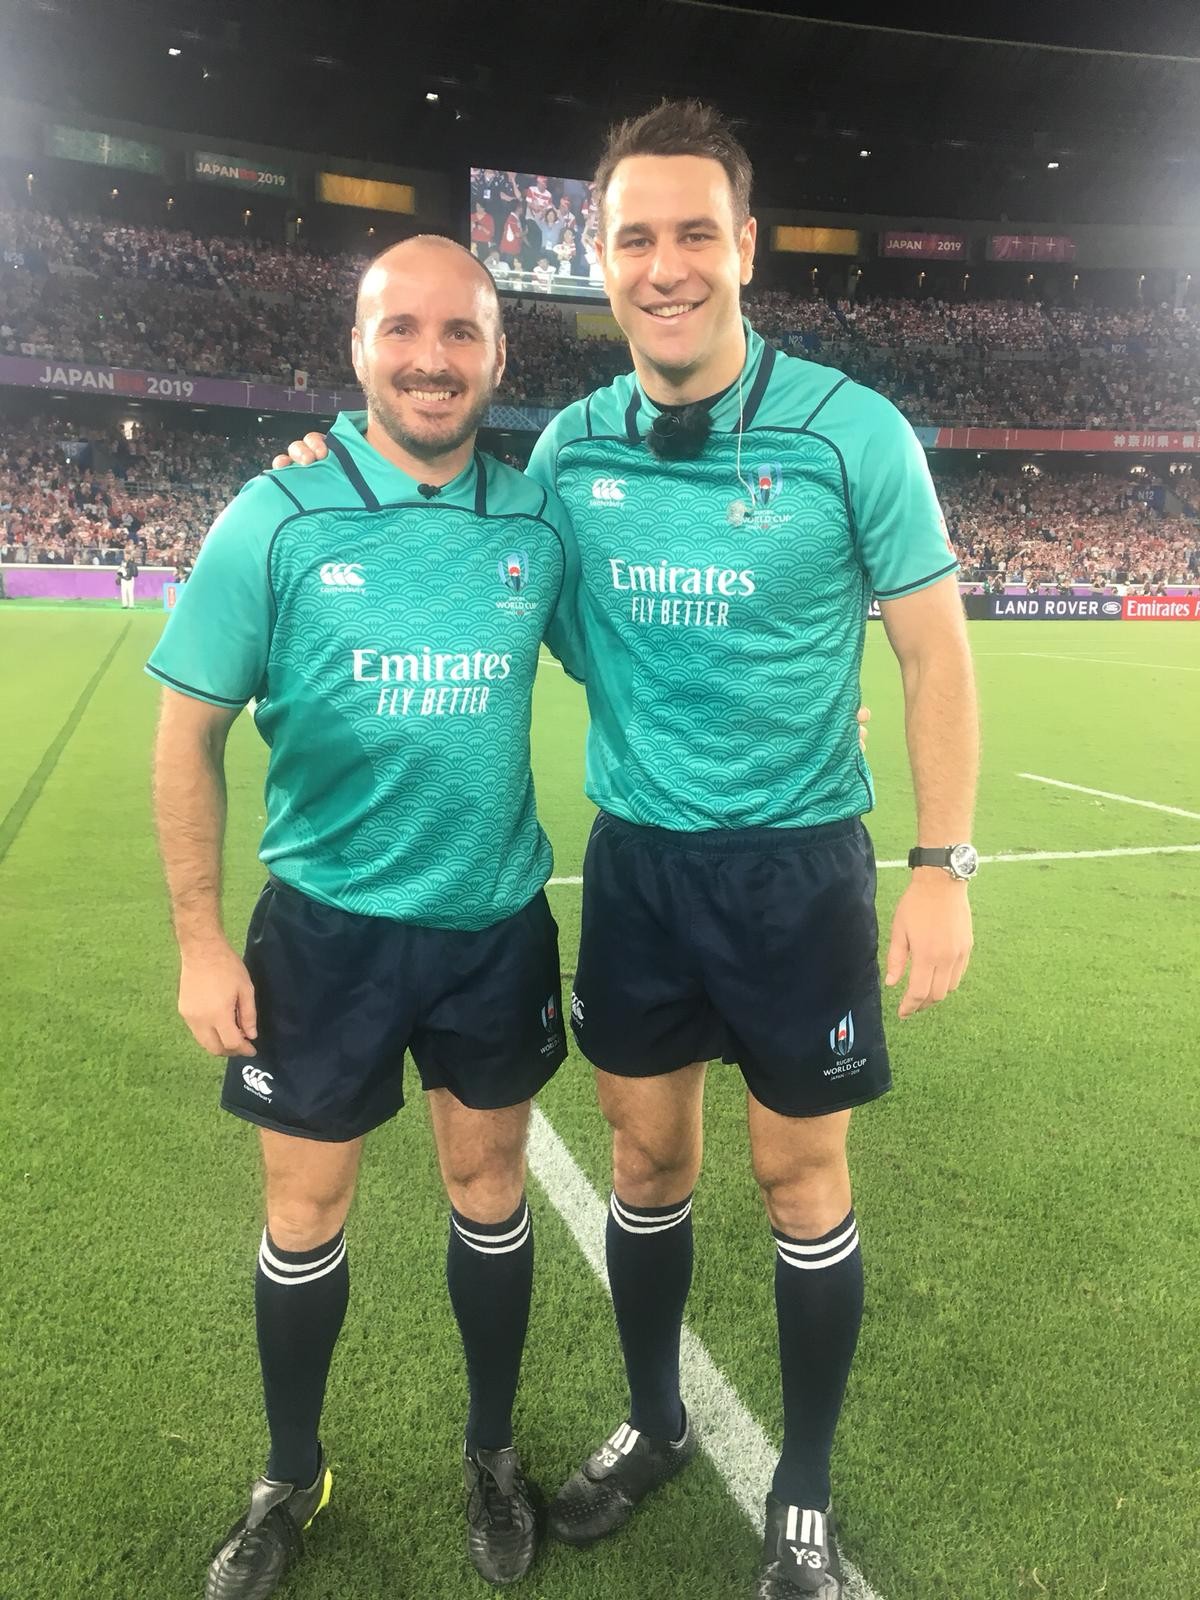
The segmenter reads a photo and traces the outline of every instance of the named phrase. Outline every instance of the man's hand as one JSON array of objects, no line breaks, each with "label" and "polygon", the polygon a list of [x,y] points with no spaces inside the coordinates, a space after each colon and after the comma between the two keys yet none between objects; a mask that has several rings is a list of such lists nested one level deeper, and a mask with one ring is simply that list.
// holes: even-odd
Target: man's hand
[{"label": "man's hand", "polygon": [[940,868],[921,867],[913,870],[912,880],[895,910],[884,979],[888,988],[898,984],[911,960],[908,985],[897,1012],[902,1020],[937,1003],[958,987],[969,961],[973,943],[971,912],[965,883],[954,879]]},{"label": "man's hand", "polygon": [[856,715],[856,719],[858,726],[858,739],[861,753],[865,754],[868,740],[868,725],[871,719],[871,710],[864,705],[860,707]]},{"label": "man's hand", "polygon": [[309,432],[302,441],[293,441],[289,446],[286,454],[277,454],[272,461],[272,469],[279,469],[293,464],[308,466],[326,458],[329,452],[325,442],[325,435],[319,432]]},{"label": "man's hand", "polygon": [[190,947],[183,956],[179,993],[178,1009],[199,1044],[214,1056],[255,1055],[256,1011],[254,991],[247,969],[232,947],[222,940],[197,947]]}]

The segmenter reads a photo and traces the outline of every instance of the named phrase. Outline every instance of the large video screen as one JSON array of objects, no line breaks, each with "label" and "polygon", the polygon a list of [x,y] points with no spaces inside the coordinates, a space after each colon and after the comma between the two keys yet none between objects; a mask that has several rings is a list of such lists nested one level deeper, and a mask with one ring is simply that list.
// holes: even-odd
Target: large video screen
[{"label": "large video screen", "polygon": [[554,295],[564,298],[605,298],[595,247],[598,217],[593,200],[594,183],[586,180],[484,168],[470,168],[470,241],[472,252],[487,265],[502,292]]}]

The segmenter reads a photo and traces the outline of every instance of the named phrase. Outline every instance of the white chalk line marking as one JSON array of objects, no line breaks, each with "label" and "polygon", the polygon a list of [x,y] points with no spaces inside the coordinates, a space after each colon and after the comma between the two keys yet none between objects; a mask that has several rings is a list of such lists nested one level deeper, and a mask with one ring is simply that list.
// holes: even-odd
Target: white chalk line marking
[{"label": "white chalk line marking", "polygon": [[[685,1396],[702,1445],[737,1505],[757,1532],[761,1532],[765,1498],[777,1459],[777,1451],[701,1342],[685,1323],[681,1343],[681,1367]],[[545,1115],[535,1106],[530,1124],[528,1151],[530,1169],[568,1229],[605,1292],[609,1292],[605,1261],[606,1207]],[[883,1600],[843,1553],[843,1573],[846,1600]],[[764,1252],[768,1236],[764,1225]]]},{"label": "white chalk line marking", "polygon": [[[1014,852],[979,856],[981,864],[1008,864],[1030,862],[1084,860],[1192,853],[1200,853],[1200,843],[1111,848],[1095,850]],[[582,876],[565,875],[548,879],[549,886],[582,886]],[[876,861],[877,870],[894,870],[909,867],[906,859]],[[1195,816],[1195,813],[1182,812],[1186,816]],[[1148,802],[1133,802],[1139,804],[1151,804]]]},{"label": "white chalk line marking", "polygon": [[1028,772],[1017,772],[1017,776],[1024,779],[1059,788],[1194,820],[1200,820],[1200,812],[1098,789]]},{"label": "white chalk line marking", "polygon": [[1110,664],[1154,670],[1200,672],[1200,667],[1133,661],[1115,656],[1095,657],[1062,652],[1004,651],[975,651],[974,657],[1003,658],[1014,659],[1019,657],[1068,661],[1095,664]]}]

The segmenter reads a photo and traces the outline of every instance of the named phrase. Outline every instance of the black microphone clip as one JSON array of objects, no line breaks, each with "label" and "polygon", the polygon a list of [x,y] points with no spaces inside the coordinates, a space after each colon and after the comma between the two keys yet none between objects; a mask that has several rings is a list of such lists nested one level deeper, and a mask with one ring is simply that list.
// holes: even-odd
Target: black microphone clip
[{"label": "black microphone clip", "polygon": [[664,412],[656,417],[646,438],[647,447],[659,459],[677,460],[697,458],[702,452],[712,429],[711,409],[707,404],[699,403],[685,406],[678,411]]},{"label": "black microphone clip", "polygon": [[441,486],[434,485],[426,483],[420,483],[417,485],[418,493],[425,499],[430,500],[440,494],[441,490]]}]

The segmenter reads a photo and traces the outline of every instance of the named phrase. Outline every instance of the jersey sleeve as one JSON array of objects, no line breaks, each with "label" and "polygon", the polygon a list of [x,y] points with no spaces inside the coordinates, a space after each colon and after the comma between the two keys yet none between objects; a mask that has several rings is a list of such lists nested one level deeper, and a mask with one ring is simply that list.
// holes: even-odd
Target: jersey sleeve
[{"label": "jersey sleeve", "polygon": [[217,518],[202,545],[191,576],[184,585],[162,635],[147,664],[146,671],[165,686],[214,705],[239,709],[258,693],[265,680],[274,610],[268,578],[267,551],[273,534],[289,510],[273,481],[264,476],[251,481]]},{"label": "jersey sleeve", "polygon": [[566,508],[556,494],[551,492],[543,515],[552,522],[561,541],[564,555],[564,573],[557,602],[547,624],[545,641],[568,675],[581,683],[586,680],[586,651],[582,609],[584,602],[579,555],[573,526]]},{"label": "jersey sleeve", "polygon": [[895,599],[924,587],[956,571],[959,564],[951,546],[925,454],[911,426],[895,406],[881,396],[872,394],[873,425],[866,435],[849,483],[860,556],[879,600]]}]

